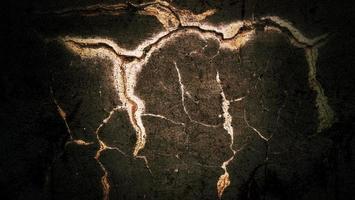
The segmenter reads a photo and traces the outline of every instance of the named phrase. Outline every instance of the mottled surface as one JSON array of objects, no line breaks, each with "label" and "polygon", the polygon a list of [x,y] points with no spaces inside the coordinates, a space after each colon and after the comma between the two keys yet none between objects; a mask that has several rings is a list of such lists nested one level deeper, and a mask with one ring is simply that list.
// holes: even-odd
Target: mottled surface
[{"label": "mottled surface", "polygon": [[[250,19],[270,15],[275,15],[288,20],[307,37],[313,38],[328,32],[327,41],[318,48],[317,72],[316,76],[335,115],[334,125],[319,132],[319,113],[316,100],[317,93],[311,87],[309,81],[309,65],[304,48],[293,44],[289,35],[279,31],[264,31],[258,28],[252,38],[239,48],[234,50],[222,48],[217,36],[203,40],[198,34],[189,32],[170,39],[152,53],[138,74],[134,93],[145,103],[145,112],[141,115],[147,136],[145,146],[135,158],[133,154],[137,139],[137,134],[127,110],[116,107],[125,106],[117,92],[112,59],[99,57],[84,58],[69,49],[58,38],[69,36],[85,38],[92,37],[106,38],[131,51],[148,38],[165,29],[155,16],[141,15],[135,6],[127,6],[120,15],[94,14],[97,10],[82,14],[73,8],[82,8],[104,2],[92,1],[66,1],[58,2],[36,1],[24,3],[19,2],[7,7],[4,39],[5,57],[1,75],[2,102],[0,114],[2,118],[0,148],[0,167],[1,199],[104,199],[105,189],[101,178],[106,177],[110,186],[106,197],[113,199],[217,199],[217,181],[224,172],[220,166],[234,154],[229,146],[237,152],[227,166],[231,183],[224,191],[222,199],[348,199],[355,191],[354,157],[355,145],[353,136],[355,104],[354,85],[354,65],[352,29],[353,5],[328,1],[245,1],[187,1],[171,2],[176,9],[186,9],[198,14],[210,9],[217,9],[215,14],[207,17],[206,21],[218,24]],[[229,102],[229,112],[233,129],[233,142],[224,125],[226,121],[222,93]],[[64,9],[74,10],[64,16],[52,12]],[[127,58],[126,62],[131,62],[133,58]],[[104,150],[101,142],[108,146]]]}]

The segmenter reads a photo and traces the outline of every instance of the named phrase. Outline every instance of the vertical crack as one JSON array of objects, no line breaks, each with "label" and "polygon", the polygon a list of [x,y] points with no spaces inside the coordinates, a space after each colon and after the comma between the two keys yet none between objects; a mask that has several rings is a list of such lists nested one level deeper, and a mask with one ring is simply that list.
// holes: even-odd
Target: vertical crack
[{"label": "vertical crack", "polygon": [[125,66],[125,62],[115,67],[115,72],[118,85],[118,90],[121,95],[120,96],[121,101],[128,107],[127,111],[129,115],[131,123],[136,132],[136,144],[133,151],[133,156],[140,159],[144,161],[146,167],[152,175],[152,172],[149,166],[149,163],[146,157],[142,155],[138,155],[140,150],[144,149],[146,142],[146,133],[144,125],[143,126],[142,115],[145,110],[145,105],[143,101],[139,97],[134,94],[135,87],[137,82],[138,75],[140,68],[136,66],[137,63],[133,61]]},{"label": "vertical crack", "polygon": [[185,87],[182,81],[182,79],[181,74],[176,62],[174,60],[174,65],[177,72],[179,84],[180,84],[181,100],[184,112],[191,122],[207,127],[212,128],[220,127],[217,125],[212,125],[208,124],[198,121],[194,120],[190,115],[186,107],[185,102],[185,95],[187,92],[185,91]]},{"label": "vertical crack", "polygon": [[309,67],[308,81],[311,88],[313,90],[316,92],[316,106],[318,110],[318,119],[319,123],[318,127],[317,132],[321,132],[323,130],[327,128],[330,128],[334,121],[334,113],[328,103],[328,100],[321,85],[317,79],[316,66],[318,55],[318,51],[316,47],[311,47],[313,48],[306,48],[305,51],[306,57]]},{"label": "vertical crack", "polygon": [[72,132],[72,131],[67,120],[67,114],[64,110],[60,105],[54,95],[53,89],[54,88],[50,87],[50,91],[53,103],[56,105],[57,111],[60,117],[63,121],[66,127],[69,138],[69,139],[70,140],[66,141],[65,146],[72,143],[79,145],[81,145],[85,146],[93,144],[92,142],[87,142],[80,139],[74,139]]},{"label": "vertical crack", "polygon": [[52,99],[55,105],[56,105],[57,111],[59,115],[62,119],[66,127],[70,140],[73,140],[73,138],[70,127],[69,126],[67,120],[67,116],[66,112],[62,109],[54,95],[53,89],[54,88],[50,87],[50,91]]},{"label": "vertical crack", "polygon": [[117,106],[111,110],[108,115],[97,128],[95,132],[96,138],[99,144],[99,148],[96,153],[95,157],[94,157],[104,174],[101,178],[101,183],[103,195],[103,200],[107,200],[109,199],[110,185],[108,178],[109,174],[104,165],[100,160],[101,153],[107,149],[116,150],[122,154],[126,156],[126,155],[122,150],[117,147],[112,147],[108,146],[101,140],[100,135],[100,130],[104,125],[108,123],[111,118],[116,111],[122,110],[125,108],[122,106]]},{"label": "vertical crack", "polygon": [[227,168],[228,164],[233,160],[236,153],[237,152],[233,149],[234,139],[234,130],[232,124],[232,117],[229,112],[230,101],[226,99],[226,98],[221,81],[219,76],[219,72],[217,70],[216,79],[216,80],[220,89],[220,94],[222,98],[222,105],[223,115],[224,121],[223,126],[229,135],[231,140],[229,147],[233,154],[228,160],[224,161],[221,167],[224,171],[224,174],[221,175],[218,180],[217,185],[218,198],[221,199],[222,196],[225,189],[229,186],[231,182],[229,176],[229,174]]}]

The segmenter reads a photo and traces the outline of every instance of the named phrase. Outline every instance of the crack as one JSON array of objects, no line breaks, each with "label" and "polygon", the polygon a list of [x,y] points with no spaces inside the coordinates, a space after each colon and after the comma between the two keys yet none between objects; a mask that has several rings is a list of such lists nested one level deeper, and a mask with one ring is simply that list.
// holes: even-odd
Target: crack
[{"label": "crack", "polygon": [[[198,35],[201,39],[213,39],[218,40],[222,48],[233,50],[238,49],[246,43],[251,37],[255,32],[251,27],[243,29],[238,35],[238,37],[228,39],[224,39],[223,35],[213,30],[207,30],[202,28],[198,26],[183,26],[178,29],[175,29],[171,31],[163,31],[149,38],[144,41],[133,50],[126,49],[119,47],[116,43],[109,39],[105,38],[91,37],[93,38],[84,38],[68,36],[63,37],[59,37],[59,41],[63,41],[68,48],[74,50],[74,52],[78,51],[73,49],[88,48],[95,49],[106,48],[112,50],[116,55],[122,59],[129,61],[135,60],[137,62],[141,61],[148,60],[153,52],[161,47],[167,43],[169,39],[173,39],[183,35],[190,34],[194,34]],[[88,57],[87,55],[83,54],[83,57]],[[100,54],[95,56],[101,56]],[[78,53],[82,54],[80,51]]]},{"label": "crack", "polygon": [[150,168],[148,160],[146,156],[138,155],[134,157],[137,158],[138,158],[143,160],[145,164],[145,166],[151,175],[153,175],[151,168]]},{"label": "crack", "polygon": [[115,106],[109,113],[107,117],[102,120],[102,122],[97,128],[95,132],[96,138],[99,144],[99,148],[96,153],[94,159],[96,160],[104,174],[102,175],[101,180],[101,184],[103,192],[103,200],[108,200],[109,198],[110,187],[108,171],[106,169],[104,165],[100,160],[100,157],[102,152],[108,150],[106,149],[115,150],[119,152],[125,156],[128,156],[122,150],[117,147],[114,147],[108,146],[101,140],[100,135],[100,130],[103,126],[107,124],[115,112],[126,109],[122,106]]},{"label": "crack", "polygon": [[104,125],[108,123],[111,118],[116,111],[124,110],[126,108],[122,106],[117,106],[115,107],[110,111],[108,116],[104,119],[103,120],[102,122],[98,127],[95,132],[97,134],[98,134],[100,130]]},{"label": "crack", "polygon": [[259,20],[275,30],[279,29],[279,31],[286,34],[291,39],[295,40],[294,42],[298,43],[296,44],[298,45],[304,47],[302,48],[308,47],[312,47],[317,45],[327,40],[328,36],[327,34],[324,34],[320,36],[311,39],[302,34],[299,30],[292,25],[292,23],[277,16],[265,16]]},{"label": "crack", "polygon": [[216,125],[212,125],[197,121],[193,119],[192,118],[189,113],[185,105],[185,97],[186,93],[184,84],[182,83],[182,79],[181,74],[176,62],[174,60],[174,65],[177,72],[179,84],[180,86],[181,96],[181,100],[183,108],[184,111],[186,115],[192,123],[194,123],[207,127],[213,128],[220,127]]},{"label": "crack", "polygon": [[50,87],[50,92],[52,99],[53,103],[56,105],[57,111],[59,115],[62,119],[66,127],[70,140],[74,140],[73,139],[72,133],[67,121],[67,116],[66,112],[62,109],[54,95],[54,93],[52,87]]},{"label": "crack", "polygon": [[260,138],[266,142],[268,142],[272,137],[272,135],[268,138],[263,135],[260,131],[253,126],[249,124],[248,119],[247,121],[246,111],[244,108],[244,120],[247,126],[248,127],[254,131]]},{"label": "crack", "polygon": [[[334,121],[334,113],[329,105],[323,89],[316,77],[316,64],[318,47],[328,39],[326,34],[310,39],[305,36],[289,22],[277,16],[267,16],[257,19],[236,21],[226,24],[212,24],[204,20],[209,16],[215,14],[217,10],[208,10],[200,14],[195,14],[188,10],[183,10],[176,8],[166,1],[157,0],[152,2],[137,4],[132,3],[107,5],[100,4],[76,9],[66,9],[52,13],[65,16],[72,14],[77,14],[85,16],[110,15],[119,15],[126,12],[135,12],[140,15],[147,15],[155,17],[163,26],[164,30],[144,40],[133,50],[123,48],[110,39],[97,37],[90,38],[72,37],[67,36],[58,39],[69,49],[78,54],[83,58],[101,57],[109,60],[113,63],[114,82],[119,98],[123,105],[124,110],[128,113],[131,124],[136,132],[137,140],[133,152],[133,156],[144,160],[147,168],[151,174],[147,158],[138,154],[145,146],[147,134],[142,121],[143,116],[157,117],[178,125],[186,126],[186,123],[178,122],[161,115],[144,112],[145,108],[144,101],[134,94],[138,75],[153,53],[158,50],[170,41],[186,34],[195,34],[204,40],[213,39],[218,41],[222,49],[237,51],[255,36],[257,30],[261,27],[266,31],[275,31],[286,35],[293,45],[304,49],[309,68],[308,80],[310,88],[316,92],[316,103],[319,121],[318,132],[330,127]],[[226,100],[218,72],[217,73],[216,80],[221,89],[223,116],[225,120],[223,126],[231,138],[231,149],[234,155],[221,165],[225,172],[220,178],[217,184],[218,195],[220,199],[224,190],[230,183],[227,165],[234,157],[236,151],[232,149],[233,141],[233,128],[231,124],[231,117],[228,110],[230,103],[241,101],[246,97]],[[185,89],[177,63],[174,61],[180,86],[182,106],[186,115],[191,122],[210,128],[215,128],[220,126],[206,124],[192,119],[185,105],[185,95],[192,96]],[[109,185],[107,172],[99,159],[102,149],[108,149],[116,147],[109,147],[99,141],[100,147],[97,159],[104,172],[102,179],[102,184],[105,189],[104,197],[108,198]],[[267,142],[271,139],[272,135],[268,138],[249,123],[244,109],[244,120],[248,127],[254,131],[260,138]],[[58,112],[65,123],[71,138],[71,133],[66,118],[66,114],[55,100]],[[99,140],[98,132],[102,126],[108,122],[103,121],[96,131]],[[278,123],[281,110],[281,107],[278,112]],[[78,145],[86,142],[77,141]]]},{"label": "crack", "polygon": [[281,106],[278,110],[277,113],[276,125],[279,126],[279,122],[281,117],[281,113],[282,111],[286,106],[286,101],[288,96],[288,92],[286,90],[284,91],[285,97]]},{"label": "crack", "polygon": [[223,36],[223,39],[230,39],[238,35],[242,30],[249,26],[253,29],[255,29],[255,25],[261,25],[278,28],[287,33],[291,37],[304,46],[313,46],[318,43],[325,40],[328,36],[326,34],[313,39],[309,39],[305,36],[289,22],[277,16],[268,16],[262,17],[258,20],[243,20],[227,24],[216,25],[205,21],[207,17],[215,14],[217,10],[215,9],[208,10],[200,14],[195,14],[188,10],[182,10],[175,7],[165,1],[157,0],[152,2],[139,4],[134,4],[129,2],[125,4],[123,3],[108,5],[100,4],[74,9],[65,9],[58,11],[52,11],[52,13],[62,14],[69,13],[86,15],[83,11],[96,11],[95,15],[105,14],[118,15],[123,11],[133,7],[140,15],[148,15],[156,17],[159,22],[168,30],[176,30],[180,27],[198,27],[205,31],[210,31]]},{"label": "crack", "polygon": [[[114,43],[110,42],[105,45],[100,45],[95,48],[86,47],[85,45],[76,45],[71,42],[65,42],[66,47],[74,52],[79,54],[83,58],[87,58],[98,57],[110,60],[113,64],[114,84],[118,93],[119,98],[128,114],[131,123],[136,132],[137,139],[136,144],[133,151],[133,156],[139,158],[143,159],[146,165],[147,169],[149,169],[147,159],[143,156],[138,156],[138,152],[143,149],[145,144],[146,138],[145,128],[142,122],[141,115],[144,111],[145,107],[143,101],[134,95],[135,79],[135,75],[138,71],[137,72],[137,67],[133,66],[138,62],[135,60],[128,63],[124,58],[123,58],[118,55],[116,50],[120,48]],[[95,44],[95,40],[91,39],[85,43]],[[129,74],[129,77],[126,75]]]},{"label": "crack", "polygon": [[[115,83],[114,84],[118,93],[119,98],[126,110],[129,115],[130,120],[133,127],[136,131],[137,138],[137,142],[132,155],[137,156],[139,150],[143,148],[145,144],[145,138],[146,136],[144,127],[141,118],[141,114],[144,110],[144,105],[143,101],[134,95],[135,79],[132,80],[132,76],[133,78],[137,72],[135,67],[124,67],[125,64],[128,65],[125,60],[120,58],[113,49],[118,45],[112,47],[110,43],[106,44],[112,48],[108,48],[105,46],[101,46],[95,49],[74,45],[70,42],[65,42],[65,44],[68,48],[77,53],[83,58],[100,57],[105,59],[109,59],[112,63],[114,67],[113,66],[114,79]],[[127,79],[127,73],[134,73]],[[133,71],[126,70],[126,68],[133,70]],[[92,40],[91,43],[95,43]],[[132,61],[130,64],[134,64]]]},{"label": "crack", "polygon": [[[95,50],[99,53],[100,49],[107,49],[114,53],[118,57],[124,56],[126,60],[127,59],[131,58],[132,59],[139,57],[138,55],[140,54],[138,50],[131,51],[124,49],[120,47],[114,42],[108,39],[102,38],[85,38],[87,39],[76,37],[71,37],[67,36],[65,37],[59,39],[59,40],[64,42],[67,47],[67,48],[72,50],[76,53],[83,57],[92,57],[96,56],[92,53],[88,53],[89,49]],[[101,57],[105,55],[102,55],[98,54],[97,56]],[[86,52],[82,52],[85,51],[82,49],[86,49]]]},{"label": "crack", "polygon": [[246,97],[247,96],[242,96],[244,97],[240,97],[235,99],[229,100],[230,103],[237,102],[244,100]]},{"label": "crack", "polygon": [[79,139],[77,139],[75,140],[67,141],[66,145],[73,143],[77,145],[86,146],[94,144],[94,142],[87,142],[83,140]]},{"label": "crack", "polygon": [[218,181],[217,184],[218,197],[220,200],[222,196],[225,189],[229,186],[231,182],[229,176],[229,174],[227,168],[228,164],[233,160],[236,153],[236,150],[233,149],[234,139],[234,130],[232,124],[232,117],[229,112],[230,101],[226,99],[226,98],[221,81],[219,76],[219,72],[217,70],[216,79],[217,83],[220,89],[220,94],[222,98],[222,106],[224,122],[223,125],[224,128],[230,136],[231,141],[229,147],[233,154],[228,160],[224,161],[221,167],[224,171],[224,174],[220,176]]},{"label": "crack", "polygon": [[[309,66],[309,86],[317,93],[316,102],[319,118],[318,132],[330,127],[335,121],[334,113],[328,103],[322,87],[316,78],[315,53],[316,46],[325,42],[327,38],[326,34],[310,39],[305,36],[289,22],[276,16],[268,16],[260,18],[259,20],[249,21],[244,20],[224,25],[213,26],[207,23],[194,22],[195,18],[203,19],[213,13],[212,11],[207,12],[201,17],[184,17],[185,21],[177,28],[168,29],[168,31],[163,31],[148,39],[143,42],[134,50],[129,50],[121,48],[115,43],[108,39],[98,38],[92,38],[86,39],[71,37],[65,37],[63,40],[67,42],[73,42],[78,45],[107,45],[115,51],[120,56],[131,59],[136,59],[143,60],[142,65],[146,62],[154,51],[163,45],[171,38],[175,38],[184,33],[196,33],[202,38],[213,38],[218,40],[223,48],[232,49],[238,49],[246,43],[255,33],[256,26],[264,25],[264,31],[269,31],[271,30],[286,34],[296,47],[304,48],[306,52],[306,56]],[[170,6],[170,11],[178,15],[187,15],[192,14],[185,11],[178,14],[174,8],[166,3],[162,3],[162,0],[154,3],[141,5],[147,5],[159,5]],[[168,16],[162,16],[152,13],[151,14],[161,21]]]},{"label": "crack", "polygon": [[[316,94],[316,105],[318,113],[318,124],[317,133],[321,132],[325,129],[330,128],[337,120],[335,114],[333,110],[329,105],[327,96],[325,95],[323,87],[317,79],[317,75],[316,71],[317,67],[316,65],[318,57],[318,48],[325,44],[327,40],[327,33],[317,37],[310,39],[305,36],[296,28],[289,22],[276,16],[269,16],[261,18],[267,21],[271,24],[267,27],[267,30],[278,31],[276,32],[286,33],[290,39],[292,44],[297,47],[303,48],[305,51],[305,55],[308,65],[308,82],[309,86]],[[275,23],[273,28],[272,23]]]},{"label": "crack", "polygon": [[63,121],[66,127],[69,138],[70,139],[65,142],[64,148],[69,144],[75,144],[79,145],[86,146],[93,144],[93,142],[87,142],[83,140],[79,139],[74,139],[71,128],[70,129],[69,124],[67,118],[67,114],[64,110],[59,104],[57,100],[54,95],[53,89],[54,88],[50,87],[50,92],[52,99],[53,103],[56,105],[57,111],[59,115]]},{"label": "crack", "polygon": [[185,93],[187,97],[191,100],[196,104],[199,104],[199,99],[198,98],[191,95],[189,91],[185,91],[187,92]]},{"label": "crack", "polygon": [[158,118],[166,120],[174,124],[184,126],[185,128],[185,123],[175,121],[166,117],[162,115],[160,115],[149,113],[145,113],[140,116],[146,116]]},{"label": "crack", "polygon": [[318,133],[323,131],[323,130],[331,127],[335,120],[334,112],[328,103],[328,100],[321,85],[317,79],[316,68],[316,64],[318,55],[318,51],[316,47],[312,47],[314,48],[306,48],[306,58],[309,65],[309,70],[308,81],[310,86],[312,90],[316,92],[316,106],[318,110],[318,119],[319,123],[317,131]]},{"label": "crack", "polygon": [[152,4],[139,11],[139,14],[151,16],[156,17],[166,30],[173,30],[180,26],[181,26],[180,19],[179,15],[176,14],[171,8],[172,7],[168,7],[157,4]]}]

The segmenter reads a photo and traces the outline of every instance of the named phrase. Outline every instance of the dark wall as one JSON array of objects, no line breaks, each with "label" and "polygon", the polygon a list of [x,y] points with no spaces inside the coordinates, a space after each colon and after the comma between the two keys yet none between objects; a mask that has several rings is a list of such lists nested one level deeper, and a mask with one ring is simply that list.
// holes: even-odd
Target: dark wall
[{"label": "dark wall", "polygon": [[[16,1],[4,6],[2,14],[2,41],[1,88],[0,111],[1,120],[0,133],[0,199],[102,199],[100,179],[103,173],[94,157],[99,145],[85,146],[65,145],[70,136],[65,123],[58,113],[54,98],[63,103],[69,124],[75,133],[75,137],[92,142],[95,137],[89,134],[94,131],[114,105],[119,104],[114,88],[109,84],[112,79],[108,62],[102,59],[82,60],[53,39],[58,36],[72,35],[89,36],[95,35],[115,37],[128,47],[135,46],[148,35],[161,29],[160,24],[151,17],[136,16],[134,8],[122,16],[105,16],[89,18],[77,15],[67,17],[39,14],[42,12],[101,3],[101,1],[34,1],[22,2]],[[266,0],[225,1],[173,1],[177,7],[199,13],[212,8],[218,8],[218,13],[208,19],[212,22],[225,22],[269,15],[277,15],[289,20],[307,36],[312,37],[325,33],[329,34],[326,44],[320,49],[317,67],[319,80],[336,115],[336,122],[328,129],[313,134],[314,107],[307,105],[308,101],[301,98],[309,92],[301,83],[306,72],[293,70],[292,65],[301,66],[305,61],[291,60],[302,53],[279,44],[283,39],[276,36],[261,35],[241,52],[241,57],[247,59],[252,54],[261,64],[265,59],[264,52],[270,50],[284,58],[274,64],[279,76],[293,74],[297,78],[281,79],[285,83],[295,85],[284,119],[293,119],[293,110],[304,110],[292,127],[302,134],[285,138],[281,132],[273,144],[288,150],[288,155],[272,158],[271,164],[263,162],[265,148],[271,148],[248,138],[240,138],[254,143],[249,147],[263,153],[245,153],[233,164],[232,174],[244,180],[225,192],[224,199],[347,199],[355,194],[355,141],[353,137],[355,105],[354,81],[355,71],[353,21],[355,8],[353,3],[344,1],[290,0],[286,1]],[[185,175],[180,178],[157,173],[157,179],[161,180],[168,176],[169,181],[157,183],[144,168],[144,164],[139,160],[108,151],[102,157],[111,173],[112,190],[110,199],[162,199],[185,198],[214,199],[215,191],[209,191],[222,171],[216,168],[193,171],[197,177]],[[119,124],[107,126],[107,141],[125,140],[121,147],[130,154],[135,141],[134,130],[130,126],[125,113],[113,117]],[[146,150],[148,158],[160,164],[152,164],[153,173],[165,162],[175,162],[170,160],[160,160],[152,154],[160,149],[165,152],[160,139],[152,138]],[[285,89],[281,82],[278,86],[270,86],[278,96]],[[184,162],[190,164],[201,159],[189,156]],[[198,132],[209,133],[196,127],[190,127],[191,134]],[[167,185],[172,178],[179,191]],[[184,184],[199,187],[196,195],[193,188],[185,188]],[[257,119],[260,126],[268,126],[262,121],[263,116]],[[283,68],[276,63],[281,62],[290,67]],[[252,111],[259,103],[248,105]],[[179,44],[173,44],[168,48],[179,48]],[[142,76],[152,77],[147,70]],[[273,84],[271,77],[264,85]],[[266,90],[254,95],[267,95]],[[210,70],[219,69],[216,63]],[[141,94],[148,90],[142,86]],[[252,68],[252,63],[242,65]],[[117,130],[121,137],[115,139]],[[220,58],[220,65],[227,61]],[[159,122],[161,128],[168,125]],[[229,74],[220,67],[221,73]],[[174,197],[168,195],[175,190]],[[103,91],[98,97],[97,90]],[[155,124],[147,119],[147,124]],[[187,74],[196,72],[186,70]],[[156,63],[163,59],[158,57]]]}]

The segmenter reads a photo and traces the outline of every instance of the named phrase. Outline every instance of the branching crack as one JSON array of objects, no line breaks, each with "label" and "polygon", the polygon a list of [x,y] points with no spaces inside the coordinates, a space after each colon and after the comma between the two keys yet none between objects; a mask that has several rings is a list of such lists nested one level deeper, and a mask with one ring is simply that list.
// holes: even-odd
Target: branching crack
[{"label": "branching crack", "polygon": [[96,138],[98,142],[99,146],[99,149],[98,149],[94,158],[96,160],[103,172],[103,176],[101,178],[101,182],[103,193],[103,200],[107,200],[109,199],[110,185],[108,178],[109,174],[104,165],[100,160],[101,153],[106,150],[115,150],[126,156],[128,156],[122,150],[117,147],[112,147],[108,146],[101,140],[100,135],[100,129],[106,124],[107,124],[112,117],[115,112],[126,109],[122,106],[115,106],[109,113],[107,117],[103,119],[102,123],[98,126],[95,132]]},{"label": "branching crack", "polygon": [[[186,34],[194,34],[205,40],[213,39],[219,42],[221,49],[238,50],[255,36],[256,30],[263,26],[264,31],[276,31],[287,36],[293,45],[304,49],[309,67],[308,77],[310,88],[317,93],[316,104],[318,111],[319,121],[318,132],[331,126],[334,121],[334,114],[328,103],[322,87],[316,78],[316,69],[317,51],[320,45],[326,41],[327,35],[310,39],[305,36],[289,22],[276,16],[267,16],[257,19],[237,21],[231,23],[216,25],[206,21],[206,17],[213,15],[217,10],[209,10],[200,14],[195,14],[190,11],[179,9],[164,0],[157,0],[152,2],[140,4],[126,3],[107,5],[100,4],[76,9],[67,9],[51,12],[57,15],[68,15],[75,14],[85,16],[108,15],[120,15],[127,12],[134,12],[140,15],[154,16],[165,29],[151,37],[144,40],[133,51],[121,47],[110,39],[97,37],[90,38],[72,37],[67,36],[59,38],[69,49],[85,58],[98,57],[108,59],[113,63],[114,83],[122,105],[129,115],[130,121],[136,132],[137,140],[133,152],[134,157],[143,159],[150,173],[147,157],[138,154],[145,146],[147,134],[142,120],[143,116],[157,117],[168,121],[174,124],[185,126],[185,123],[175,121],[164,116],[145,112],[145,106],[144,101],[134,94],[138,75],[153,53],[162,47],[168,42]],[[236,151],[232,149],[233,141],[233,128],[231,124],[232,119],[229,113],[229,103],[242,101],[245,97],[229,100],[225,97],[221,82],[217,73],[216,80],[221,90],[223,116],[224,120],[223,127],[231,137],[231,142],[230,146],[233,156],[221,165],[225,172],[220,178],[217,185],[218,195],[220,199],[224,190],[230,183],[227,165],[234,157]],[[104,172],[102,179],[102,184],[105,192],[103,197],[108,198],[109,184],[107,176],[108,172],[99,160],[101,152],[106,149],[114,149],[123,153],[118,149],[106,146],[99,138],[99,131],[107,122],[115,111],[111,111],[109,117],[105,118],[96,131],[97,136],[100,146],[96,156],[97,160]],[[181,104],[186,115],[191,122],[210,128],[215,128],[220,126],[207,124],[192,119],[185,105],[185,96],[191,95],[186,90],[177,63],[174,62],[180,87],[181,97]],[[258,130],[249,124],[244,109],[244,120],[248,127],[254,131],[260,138],[267,142],[271,139],[266,137]],[[53,97],[59,114],[65,123],[71,138],[71,132],[66,119],[66,114]]]}]

